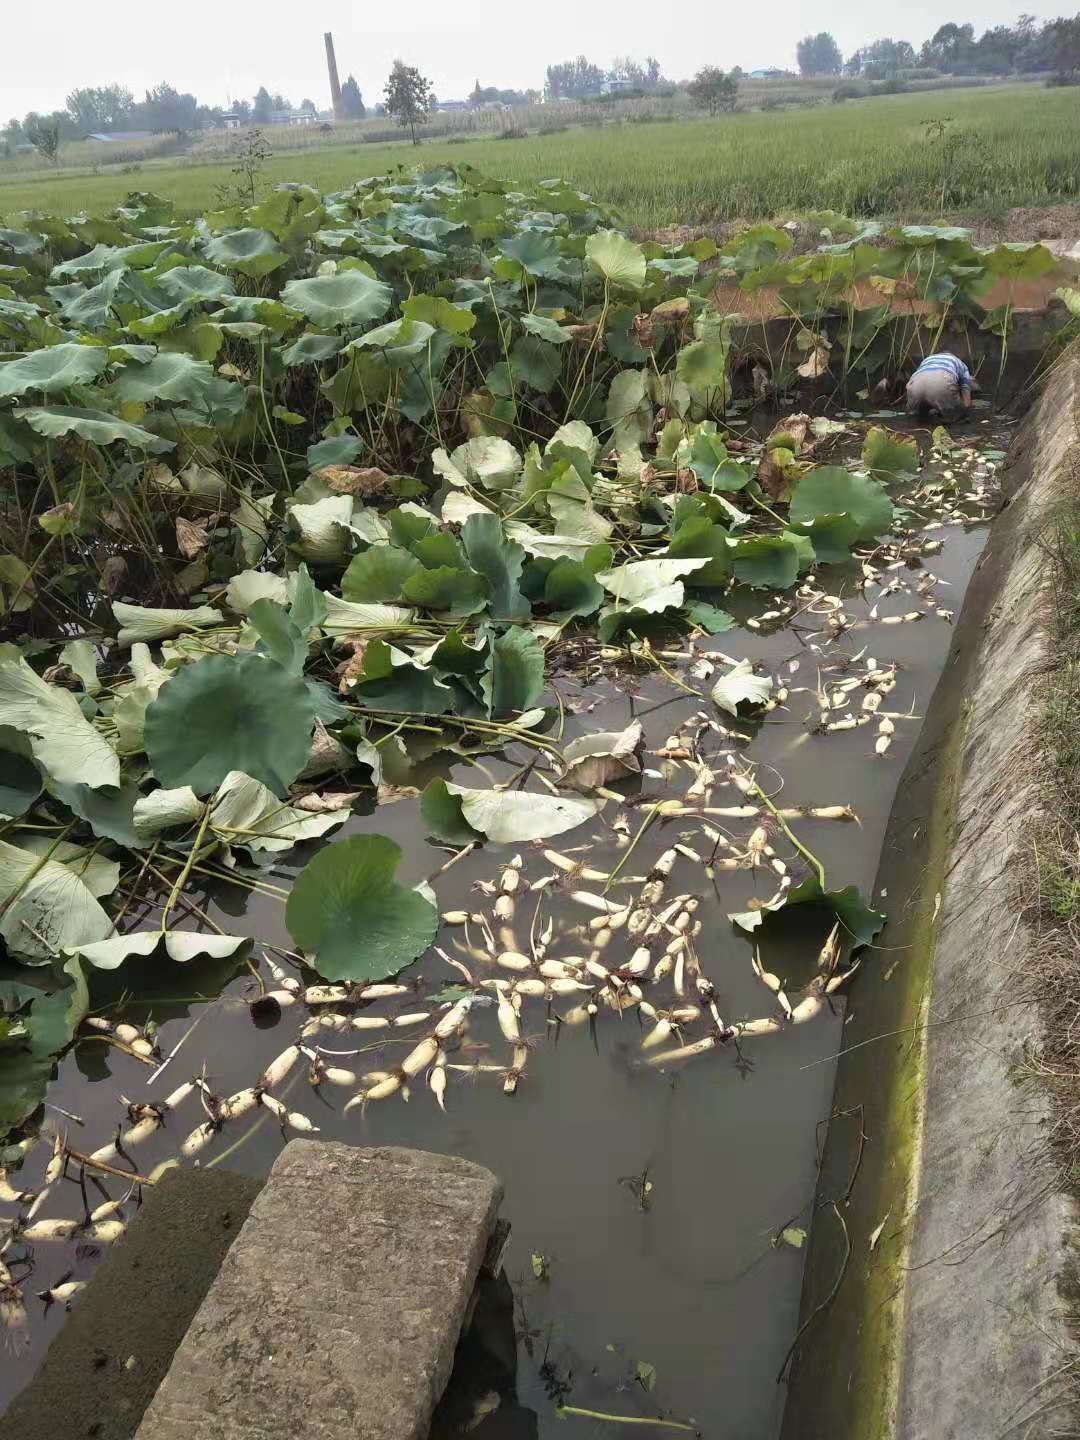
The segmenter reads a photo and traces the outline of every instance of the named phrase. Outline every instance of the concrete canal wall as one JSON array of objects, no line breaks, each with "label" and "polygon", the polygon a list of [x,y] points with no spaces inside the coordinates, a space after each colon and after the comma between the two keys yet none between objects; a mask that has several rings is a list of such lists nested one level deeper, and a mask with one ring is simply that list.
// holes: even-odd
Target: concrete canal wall
[{"label": "concrete canal wall", "polygon": [[784,1424],[784,1440],[849,1436],[864,1440],[1045,1440],[1076,1432],[1078,1350],[1072,1320],[1080,1239],[1073,1202],[1060,1191],[1043,1142],[1053,1118],[1049,1098],[1021,1080],[1024,1058],[1041,1047],[1041,1015],[1022,993],[1037,939],[1024,918],[1018,887],[1040,801],[1036,746],[1046,678],[1053,666],[1047,529],[1056,507],[1080,497],[1080,354],[1060,361],[1017,435],[1005,470],[1005,497],[958,623],[951,660],[927,716],[921,743],[902,780],[879,875],[891,918],[870,965],[852,991],[804,1288],[803,1325]]}]

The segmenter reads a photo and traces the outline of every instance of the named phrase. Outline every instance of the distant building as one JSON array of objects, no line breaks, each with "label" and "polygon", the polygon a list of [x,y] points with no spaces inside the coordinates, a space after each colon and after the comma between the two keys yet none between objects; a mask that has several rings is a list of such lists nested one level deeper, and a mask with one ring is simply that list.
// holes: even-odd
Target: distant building
[{"label": "distant building", "polygon": [[232,130],[239,129],[245,122],[240,115],[235,112],[226,112],[221,117],[221,125],[227,130]]},{"label": "distant building", "polygon": [[627,78],[607,76],[601,84],[600,91],[601,95],[616,95],[628,92],[637,88],[633,82]]},{"label": "distant building", "polygon": [[88,134],[83,138],[105,143],[143,141],[153,138],[154,132],[150,130],[139,130],[137,131],[96,132]]},{"label": "distant building", "polygon": [[455,100],[447,100],[437,101],[435,106],[436,110],[450,112],[463,111],[468,108],[466,100],[453,99]]},{"label": "distant building", "polygon": [[767,67],[769,68],[756,69],[749,72],[750,78],[762,80],[778,80],[788,78],[790,73],[780,68],[774,67]]},{"label": "distant building", "polygon": [[318,117],[316,113],[306,110],[281,110],[272,112],[269,118],[269,123],[273,125],[300,126],[305,126],[317,123]]}]

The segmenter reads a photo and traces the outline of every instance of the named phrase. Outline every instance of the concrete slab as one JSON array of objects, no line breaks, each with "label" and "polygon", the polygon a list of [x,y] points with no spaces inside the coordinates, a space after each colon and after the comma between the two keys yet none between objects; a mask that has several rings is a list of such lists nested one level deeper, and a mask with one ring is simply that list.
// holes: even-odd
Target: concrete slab
[{"label": "concrete slab", "polygon": [[98,1270],[48,1350],[39,1371],[0,1420],[0,1440],[131,1440],[189,1325],[219,1269],[224,1254],[235,1239],[263,1182],[215,1168],[211,1170],[172,1170],[148,1196],[128,1233]]},{"label": "concrete slab", "polygon": [[330,1142],[294,1141],[282,1152],[191,1326],[136,1435],[143,1440],[370,1440],[423,1440],[446,1383],[501,1197],[501,1186],[488,1170],[461,1159],[395,1148],[357,1148]]}]

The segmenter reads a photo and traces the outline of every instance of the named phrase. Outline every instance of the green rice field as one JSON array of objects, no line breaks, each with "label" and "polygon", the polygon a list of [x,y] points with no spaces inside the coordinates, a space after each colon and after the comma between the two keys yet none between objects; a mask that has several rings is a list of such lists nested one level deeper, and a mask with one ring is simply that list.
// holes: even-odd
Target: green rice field
[{"label": "green rice field", "polygon": [[[351,145],[331,142],[275,156],[263,171],[267,183],[300,179],[325,192],[401,164],[470,161],[489,173],[526,184],[557,175],[620,210],[627,224],[643,229],[830,208],[854,215],[928,215],[959,210],[983,211],[1072,200],[1080,194],[1080,89],[1050,89],[1028,84],[948,92],[934,91],[703,119],[579,126],[518,139],[485,138],[432,141],[415,150],[405,143]],[[103,211],[134,189],[153,189],[193,213],[215,203],[217,187],[232,181],[228,163],[162,159],[78,173],[41,171],[0,176],[0,217],[27,207],[53,213]],[[932,120],[949,121],[936,139],[925,124]]]}]

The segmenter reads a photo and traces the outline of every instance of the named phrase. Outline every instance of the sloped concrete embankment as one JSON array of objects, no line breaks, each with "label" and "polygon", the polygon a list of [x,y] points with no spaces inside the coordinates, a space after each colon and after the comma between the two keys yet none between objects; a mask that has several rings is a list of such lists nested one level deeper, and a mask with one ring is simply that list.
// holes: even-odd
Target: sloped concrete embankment
[{"label": "sloped concrete embankment", "polygon": [[1005,497],[959,621],[950,661],[927,715],[921,743],[901,782],[879,874],[891,920],[851,994],[804,1285],[802,1318],[784,1424],[784,1440],[854,1437],[864,1440],[1042,1440],[1079,1433],[1079,1351],[1070,1317],[1077,1295],[1078,1228],[1074,1206],[1059,1188],[1044,1145],[1053,1117],[1048,1098],[1019,1081],[1025,1055],[1041,1046],[1040,1014],[1023,996],[1038,939],[1024,920],[1018,890],[1040,800],[1037,759],[1042,698],[1054,664],[1046,535],[1056,506],[1080,497],[1080,354],[1060,361],[1017,436],[1005,472]]}]

